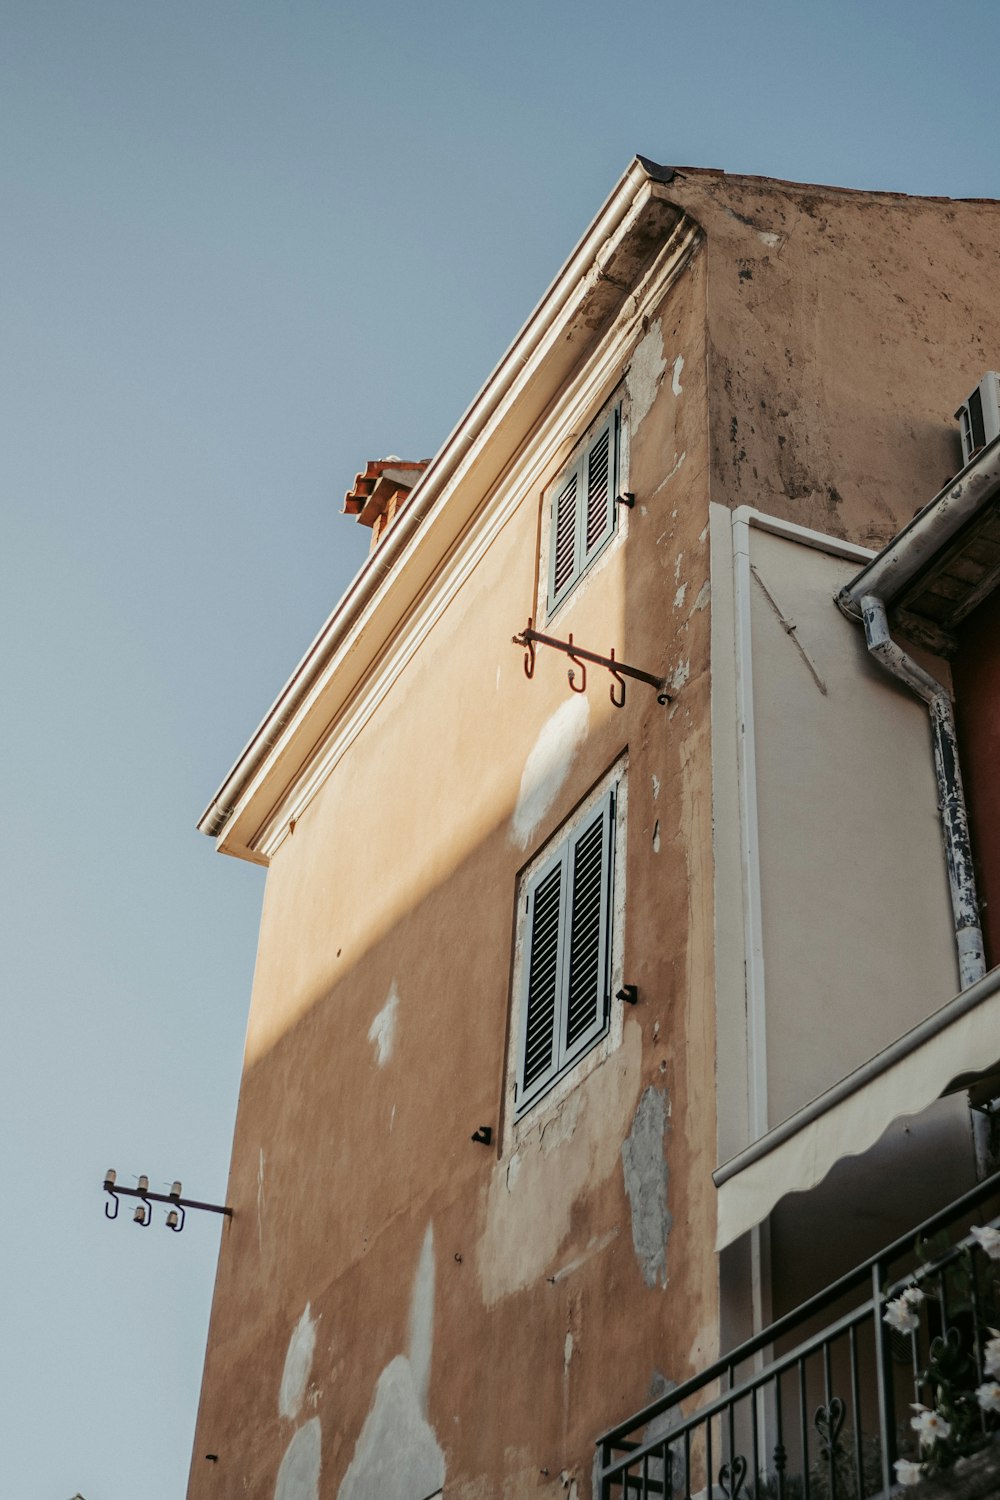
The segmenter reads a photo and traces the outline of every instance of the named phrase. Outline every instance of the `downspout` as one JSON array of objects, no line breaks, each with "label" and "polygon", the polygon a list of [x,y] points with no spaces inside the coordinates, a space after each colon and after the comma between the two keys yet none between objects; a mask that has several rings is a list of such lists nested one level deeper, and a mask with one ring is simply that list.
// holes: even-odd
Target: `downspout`
[{"label": "downspout", "polygon": [[[959,763],[955,720],[949,691],[900,647],[890,634],[885,604],[876,594],[866,593],[860,600],[868,650],[875,660],[927,704],[931,720],[935,765],[959,969],[960,988],[962,992],[986,975],[986,965],[970,840],[967,810]],[[970,1099],[970,1121],[977,1176],[982,1181],[997,1168],[991,1116],[973,1106]]]},{"label": "downspout", "polygon": [[878,663],[928,705],[932,727],[935,765],[959,967],[960,988],[964,990],[984,976],[986,966],[969,832],[968,817],[958,757],[956,727],[949,690],[911,658],[890,635],[884,601],[870,592],[860,600],[868,650]]}]

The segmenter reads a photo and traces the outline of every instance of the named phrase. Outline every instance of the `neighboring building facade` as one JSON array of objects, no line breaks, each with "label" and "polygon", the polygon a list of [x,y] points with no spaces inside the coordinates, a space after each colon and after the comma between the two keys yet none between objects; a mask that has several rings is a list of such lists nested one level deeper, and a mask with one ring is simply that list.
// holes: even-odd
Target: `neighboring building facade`
[{"label": "neighboring building facade", "polygon": [[[376,460],[359,475],[346,507],[373,528],[373,551],[201,821],[223,851],[269,865],[228,1198],[189,1496],[480,1500],[592,1493],[594,1439],[976,1180],[967,1095],[943,1090],[1000,1057],[1000,1031],[970,1065],[968,1037],[942,1022],[928,1045],[898,1041],[970,986],[959,961],[927,707],[870,656],[850,589],[962,463],[952,410],[1000,355],[998,204],[858,193],[659,166],[637,158],[452,436],[430,464]],[[1000,958],[995,605],[982,575],[952,655],[986,921],[987,962]],[[979,526],[994,503],[993,445],[965,471]],[[938,531],[905,583],[911,594],[939,543]],[[944,640],[931,655],[919,659],[948,682]]]}]

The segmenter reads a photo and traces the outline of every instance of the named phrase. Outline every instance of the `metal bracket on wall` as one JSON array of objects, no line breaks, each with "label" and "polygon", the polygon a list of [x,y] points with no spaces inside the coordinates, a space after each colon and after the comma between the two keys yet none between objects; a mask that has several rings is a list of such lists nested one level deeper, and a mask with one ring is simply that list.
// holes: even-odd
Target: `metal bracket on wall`
[{"label": "metal bracket on wall", "polygon": [[[148,1228],[152,1220],[152,1203],[157,1202],[169,1205],[165,1221],[167,1227],[177,1234],[183,1230],[188,1208],[216,1213],[232,1218],[233,1208],[194,1200],[186,1200],[181,1197],[182,1185],[178,1180],[173,1183],[169,1195],[149,1191],[148,1176],[143,1175],[138,1178],[138,1186],[134,1189],[117,1186],[117,1173],[110,1168],[103,1182],[103,1189],[111,1198],[104,1206],[105,1216],[110,1219],[118,1218],[120,1196],[136,1197],[142,1201],[135,1211],[133,1222]],[[113,1202],[113,1212],[109,1210]]]},{"label": "metal bracket on wall", "polygon": [[514,644],[525,647],[524,670],[529,679],[534,677],[536,646],[540,644],[559,650],[568,655],[580,670],[580,682],[577,686],[575,668],[569,668],[568,679],[571,690],[578,693],[586,690],[586,662],[608,669],[615,681],[610,688],[610,697],[614,707],[624,707],[626,691],[625,676],[647,683],[657,690],[657,702],[665,704],[673,700],[667,689],[667,680],[617,660],[613,647],[607,657],[575,645],[571,632],[565,641],[537,632],[533,627],[533,620],[529,617],[527,628],[511,638]]}]

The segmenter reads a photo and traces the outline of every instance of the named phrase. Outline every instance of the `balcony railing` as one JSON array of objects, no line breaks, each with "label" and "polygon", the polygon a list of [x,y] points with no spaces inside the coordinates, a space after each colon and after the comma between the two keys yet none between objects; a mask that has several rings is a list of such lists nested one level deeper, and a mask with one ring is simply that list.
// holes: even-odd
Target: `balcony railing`
[{"label": "balcony railing", "polygon": [[1000,1205],[999,1172],[726,1356],[599,1439],[600,1500],[845,1500],[860,1500],[927,1477],[989,1442],[1000,1421],[1000,1220],[983,1216]]}]

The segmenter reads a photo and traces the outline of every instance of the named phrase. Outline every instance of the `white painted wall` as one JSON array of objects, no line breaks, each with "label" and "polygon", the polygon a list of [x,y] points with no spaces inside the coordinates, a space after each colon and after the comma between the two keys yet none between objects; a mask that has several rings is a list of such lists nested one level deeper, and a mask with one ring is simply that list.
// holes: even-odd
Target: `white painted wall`
[{"label": "white painted wall", "polygon": [[[958,979],[929,727],[925,707],[871,663],[861,631],[840,615],[832,596],[861,563],[736,520],[719,507],[713,507],[713,773],[715,778],[717,941],[719,1004],[720,1160],[791,1114],[957,993]],[[927,662],[936,675],[947,674],[944,662]]]}]

